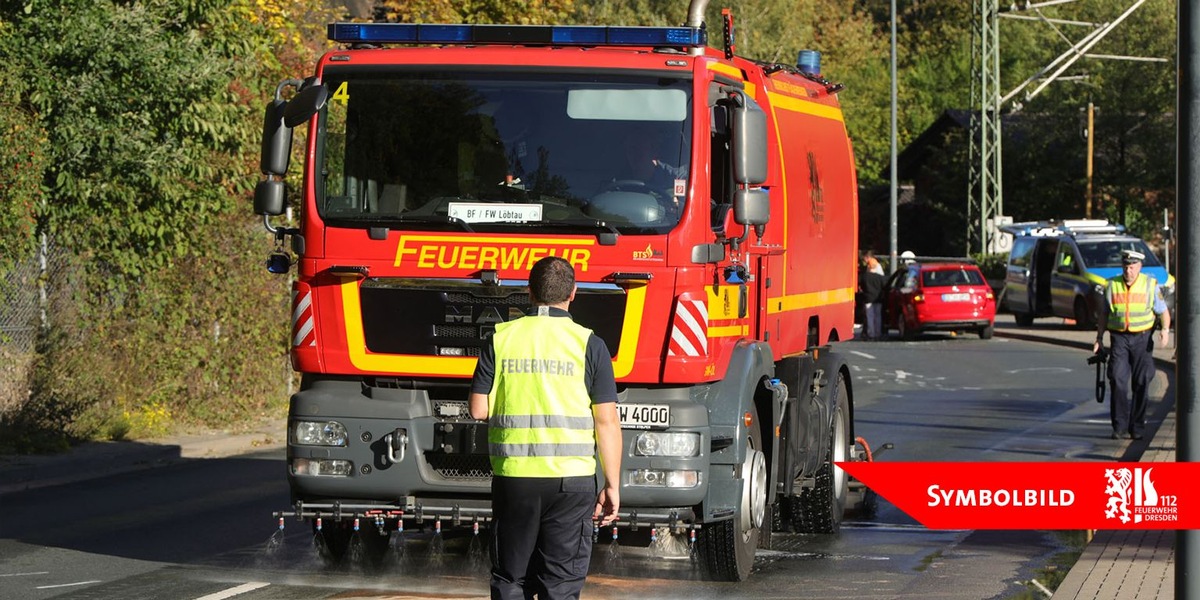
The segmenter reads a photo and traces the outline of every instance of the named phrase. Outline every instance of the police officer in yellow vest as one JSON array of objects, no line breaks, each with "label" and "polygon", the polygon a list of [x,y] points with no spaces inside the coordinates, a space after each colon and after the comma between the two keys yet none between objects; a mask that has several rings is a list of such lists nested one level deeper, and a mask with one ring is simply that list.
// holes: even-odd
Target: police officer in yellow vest
[{"label": "police officer in yellow vest", "polygon": [[1112,386],[1112,397],[1110,407],[1113,439],[1129,438],[1142,439],[1144,433],[1148,388],[1155,371],[1152,353],[1154,347],[1152,333],[1157,315],[1162,319],[1161,342],[1165,348],[1169,339],[1171,318],[1157,281],[1152,277],[1140,273],[1144,254],[1126,249],[1122,254],[1123,273],[1108,280],[1099,316],[1097,339],[1092,350],[1097,354],[1103,346],[1103,335],[1106,330],[1110,333],[1109,376]]},{"label": "police officer in yellow vest", "polygon": [[[617,520],[622,437],[616,405],[617,395],[610,354],[603,341],[588,329],[575,323],[567,311],[576,291],[573,266],[561,257],[539,259],[530,272],[529,292],[533,310],[525,317],[497,325],[491,346],[484,349],[476,366],[469,399],[471,416],[489,423],[488,438],[492,469],[493,555],[491,598],[522,600],[536,596],[542,600],[575,599],[581,594],[591,555],[594,518],[605,526]],[[598,447],[605,487],[597,492],[595,455]]]}]

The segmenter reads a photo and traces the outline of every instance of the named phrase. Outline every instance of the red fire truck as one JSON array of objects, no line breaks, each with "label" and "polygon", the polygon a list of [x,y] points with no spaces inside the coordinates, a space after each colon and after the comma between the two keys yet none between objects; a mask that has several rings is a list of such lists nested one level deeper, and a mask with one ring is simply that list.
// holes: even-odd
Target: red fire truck
[{"label": "red fire truck", "polygon": [[[848,495],[848,476],[832,463],[854,458],[853,398],[848,366],[829,344],[852,336],[857,249],[856,172],[836,86],[821,77],[816,53],[803,52],[800,66],[755,62],[735,55],[727,14],[723,49],[707,47],[703,0],[694,0],[687,25],[676,27],[530,26],[335,23],[328,36],[340,46],[321,57],[312,78],[282,83],[266,112],[262,169],[254,206],[281,245],[267,265],[274,272],[299,271],[293,287],[291,358],[303,381],[289,405],[287,461],[294,506],[278,514],[310,519],[336,559],[357,535],[370,553],[386,552],[388,536],[419,523],[487,526],[490,515],[487,425],[469,417],[466,398],[477,355],[498,323],[519,317],[527,307],[528,270],[541,256],[562,256],[575,266],[579,288],[571,315],[604,339],[612,353],[624,439],[621,525],[662,529],[691,537],[707,575],[738,581],[748,576],[757,547],[769,547],[772,527],[830,533],[838,531]],[[297,228],[275,227],[269,219],[288,209],[284,178],[295,127],[307,130]]]}]

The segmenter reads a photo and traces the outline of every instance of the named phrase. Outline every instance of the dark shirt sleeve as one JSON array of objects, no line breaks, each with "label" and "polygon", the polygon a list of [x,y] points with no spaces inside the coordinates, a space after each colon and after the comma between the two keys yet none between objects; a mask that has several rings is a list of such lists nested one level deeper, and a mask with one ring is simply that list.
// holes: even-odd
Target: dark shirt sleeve
[{"label": "dark shirt sleeve", "polygon": [[495,374],[495,353],[493,343],[489,340],[488,344],[482,348],[473,376],[471,387],[471,393],[489,394],[492,388]]},{"label": "dark shirt sleeve", "polygon": [[666,175],[672,179],[687,179],[687,166],[674,167],[660,160],[657,160],[655,165],[657,169],[666,173]]},{"label": "dark shirt sleeve", "polygon": [[593,333],[589,338],[586,353],[585,381],[593,404],[617,402],[617,392],[612,364],[611,355],[604,341]]}]

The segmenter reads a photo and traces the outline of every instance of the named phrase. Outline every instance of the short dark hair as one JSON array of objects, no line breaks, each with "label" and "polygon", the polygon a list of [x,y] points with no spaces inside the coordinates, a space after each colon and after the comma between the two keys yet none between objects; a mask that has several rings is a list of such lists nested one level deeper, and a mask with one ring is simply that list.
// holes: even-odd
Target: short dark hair
[{"label": "short dark hair", "polygon": [[529,285],[530,292],[535,303],[546,304],[557,304],[568,300],[575,289],[575,276],[574,269],[570,263],[561,257],[549,256],[538,260],[531,269]]}]

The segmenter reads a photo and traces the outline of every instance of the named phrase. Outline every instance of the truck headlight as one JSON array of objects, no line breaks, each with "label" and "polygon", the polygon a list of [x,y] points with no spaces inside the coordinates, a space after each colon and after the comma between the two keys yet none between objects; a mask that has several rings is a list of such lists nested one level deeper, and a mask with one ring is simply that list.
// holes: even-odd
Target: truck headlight
[{"label": "truck headlight", "polygon": [[700,434],[684,432],[679,433],[657,432],[644,432],[637,435],[635,442],[635,454],[642,456],[687,457],[698,456],[700,443]]},{"label": "truck headlight", "polygon": [[291,471],[293,475],[349,477],[353,472],[353,463],[349,460],[293,458],[291,462]]},{"label": "truck headlight", "polygon": [[301,445],[330,446],[338,446],[343,447],[347,445],[348,439],[346,428],[341,423],[334,421],[315,422],[311,421],[295,421],[292,426],[292,439],[293,443]]},{"label": "truck headlight", "polygon": [[700,484],[700,475],[698,471],[692,470],[671,470],[649,469],[640,469],[628,471],[628,485],[634,487],[683,488],[694,488]]}]

